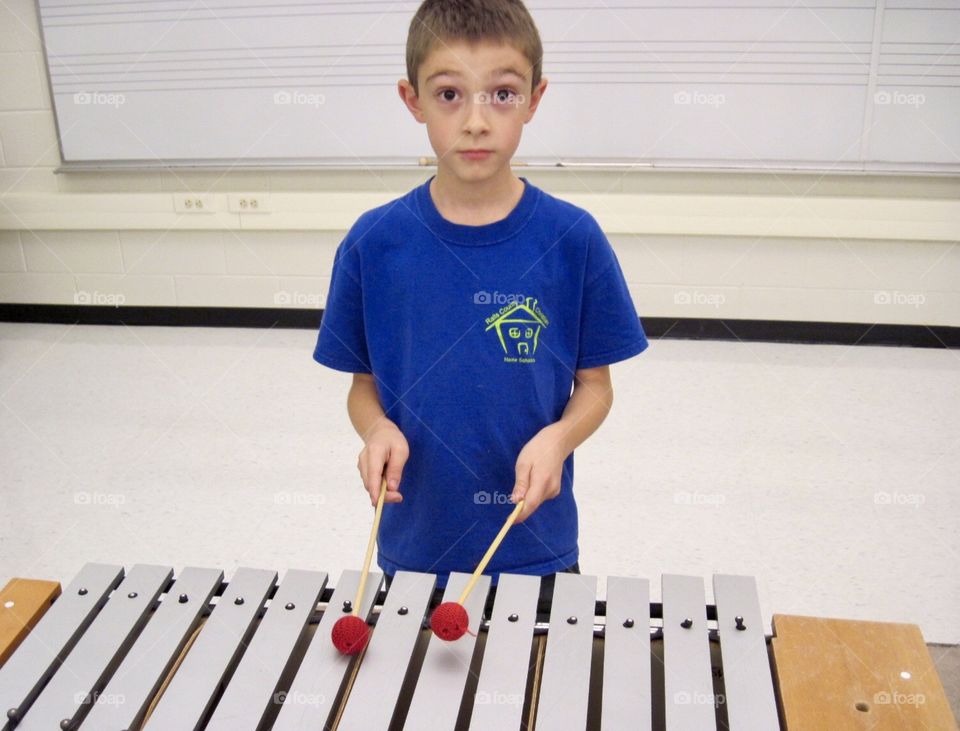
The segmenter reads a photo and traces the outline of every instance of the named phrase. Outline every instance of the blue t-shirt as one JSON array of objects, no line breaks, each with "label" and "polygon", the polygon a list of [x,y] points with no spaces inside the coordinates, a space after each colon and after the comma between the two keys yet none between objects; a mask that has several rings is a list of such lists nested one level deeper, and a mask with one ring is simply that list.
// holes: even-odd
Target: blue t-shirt
[{"label": "blue t-shirt", "polygon": [[[405,195],[360,216],[338,248],[314,357],[320,363],[341,371],[373,373],[382,407],[406,437],[411,451],[400,481],[403,503],[384,505],[378,544],[378,564],[388,574],[406,570],[433,572],[444,587],[449,571],[472,573],[510,512],[516,460],[522,447],[542,428],[560,419],[571,394],[576,370],[609,364],[641,353],[648,343],[613,249],[591,214],[534,186],[525,177],[522,198],[506,218],[480,227],[453,223],[441,216],[429,192],[430,179]],[[545,576],[578,561],[578,523],[573,491],[573,457],[564,461],[561,495],[543,503],[533,515],[510,530],[486,570],[496,579],[501,571]]]}]

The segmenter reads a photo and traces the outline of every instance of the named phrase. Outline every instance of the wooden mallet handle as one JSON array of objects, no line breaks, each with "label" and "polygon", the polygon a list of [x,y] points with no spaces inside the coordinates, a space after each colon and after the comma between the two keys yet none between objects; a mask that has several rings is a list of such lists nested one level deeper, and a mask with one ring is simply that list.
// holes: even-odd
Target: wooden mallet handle
[{"label": "wooden mallet handle", "polygon": [[360,605],[363,595],[364,588],[368,577],[370,565],[381,518],[387,486],[385,475],[382,479],[376,509],[374,520],[368,542],[367,550],[353,607],[352,615],[359,616],[360,610]]},{"label": "wooden mallet handle", "polygon": [[522,510],[524,505],[524,499],[520,499],[516,504],[514,509],[508,517],[475,570],[470,580],[457,601],[457,603],[462,605],[474,587],[495,552],[503,540],[506,534]]}]

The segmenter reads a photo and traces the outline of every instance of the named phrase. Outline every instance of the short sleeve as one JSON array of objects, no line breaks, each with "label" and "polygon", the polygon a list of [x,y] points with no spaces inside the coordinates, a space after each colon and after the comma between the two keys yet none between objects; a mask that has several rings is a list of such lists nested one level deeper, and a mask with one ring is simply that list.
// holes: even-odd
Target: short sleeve
[{"label": "short sleeve", "polygon": [[323,313],[313,359],[333,369],[356,373],[372,373],[369,359],[364,321],[363,301],[358,251],[349,234],[337,249],[332,270],[330,288]]},{"label": "short sleeve", "polygon": [[616,255],[606,236],[595,220],[588,216],[591,221],[591,233],[588,251],[581,310],[579,350],[576,369],[597,367],[624,360],[640,353],[648,347],[648,342]]}]

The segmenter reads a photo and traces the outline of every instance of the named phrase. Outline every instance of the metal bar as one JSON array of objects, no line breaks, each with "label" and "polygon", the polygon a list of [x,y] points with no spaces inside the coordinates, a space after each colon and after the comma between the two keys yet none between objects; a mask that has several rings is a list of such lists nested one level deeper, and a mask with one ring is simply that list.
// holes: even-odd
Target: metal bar
[{"label": "metal bar", "polygon": [[313,571],[289,570],[286,574],[215,710],[205,731],[256,731],[271,705],[279,700],[275,694],[281,676],[315,608],[319,596],[327,581],[327,574]]},{"label": "metal bar", "polygon": [[218,687],[228,680],[255,627],[254,622],[277,578],[277,572],[239,567],[178,669],[145,726],[148,731],[194,731],[200,727],[214,701]]},{"label": "metal bar", "polygon": [[536,576],[500,574],[493,610],[489,624],[482,665],[475,695],[469,729],[476,731],[515,731],[521,727],[524,697],[529,671],[529,665],[541,578]]},{"label": "metal bar", "polygon": [[42,691],[17,729],[21,731],[33,731],[59,728],[72,729],[88,712],[116,666],[149,616],[149,612],[172,577],[173,571],[168,567],[140,564],[133,567],[111,596],[101,611]]},{"label": "metal bar", "polygon": [[122,566],[87,563],[80,571],[0,670],[0,722],[4,731],[12,729],[17,720],[23,717],[41,689],[87,628],[96,614],[106,602],[110,591],[122,580],[124,573]]},{"label": "metal bar", "polygon": [[665,711],[666,727],[668,731],[705,731],[716,728],[715,705],[709,651],[709,638],[704,605],[704,586],[702,578],[664,574],[662,578]]},{"label": "metal bar", "polygon": [[[491,580],[489,576],[481,576],[464,604],[470,620],[470,632],[452,643],[431,635],[404,725],[404,731],[437,731],[455,728],[476,643],[476,634],[478,630]],[[444,594],[444,601],[456,601],[472,576],[462,573],[451,573]]]},{"label": "metal bar", "polygon": [[389,727],[401,688],[436,580],[435,574],[398,571],[394,576],[385,604],[368,644],[337,731],[386,731]]},{"label": "metal bar", "polygon": [[[277,718],[273,725],[273,731],[314,731],[324,728],[334,708],[334,704],[345,675],[353,658],[340,654],[333,645],[331,635],[332,627],[338,619],[351,611],[350,605],[355,596],[360,577],[360,571],[346,571],[341,575],[297,672],[288,689],[282,689],[279,696],[283,703]],[[359,616],[367,619],[372,609],[383,577],[378,573],[370,573],[365,586]]]},{"label": "metal bar", "polygon": [[652,710],[649,599],[649,582],[645,579],[617,577],[609,577],[607,583],[607,611],[605,632],[602,700],[601,731],[616,731],[629,728],[638,731],[650,731],[652,724]]},{"label": "metal bar", "polygon": [[181,652],[223,579],[221,570],[186,567],[163,597],[158,608],[97,699],[93,708],[84,721],[83,728],[120,730],[134,728],[141,722],[148,705],[157,692],[177,657]]},{"label": "metal bar", "polygon": [[735,731],[742,729],[779,729],[778,714],[755,580],[752,576],[716,575],[712,578],[718,614],[719,636],[725,683],[725,697],[729,726]]},{"label": "metal bar", "polygon": [[596,577],[576,574],[558,573],[556,575],[540,692],[536,720],[537,731],[568,731],[586,728],[593,639],[594,604],[596,596]]}]

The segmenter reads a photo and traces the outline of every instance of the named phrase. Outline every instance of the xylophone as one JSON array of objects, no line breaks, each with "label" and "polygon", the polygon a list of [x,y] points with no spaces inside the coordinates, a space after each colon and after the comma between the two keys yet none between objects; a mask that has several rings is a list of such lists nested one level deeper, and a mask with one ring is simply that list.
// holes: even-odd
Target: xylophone
[{"label": "xylophone", "polygon": [[[381,591],[382,575],[368,574],[360,613],[372,626],[369,644],[359,656],[340,655],[329,638],[332,625],[352,608],[361,573],[347,570],[331,588],[325,572],[290,569],[279,584],[277,572],[240,567],[227,583],[221,570],[190,567],[175,577],[170,567],[141,564],[131,567],[88,563],[65,588],[34,603],[17,597],[17,579],[0,594],[0,628],[14,614],[24,630],[41,615],[0,668],[0,722],[4,730],[75,729],[102,731],[212,731],[337,729],[341,731],[476,729],[487,731],[534,729],[541,731],[652,729],[763,731],[776,729],[913,728],[956,728],[942,695],[911,708],[886,703],[866,686],[844,688],[821,666],[833,664],[831,649],[816,649],[817,637],[843,634],[843,626],[811,625],[812,618],[775,616],[776,637],[768,639],[763,630],[755,580],[750,576],[713,575],[714,604],[706,604],[703,578],[664,574],[660,602],[652,603],[647,579],[609,577],[605,601],[596,600],[597,577],[558,573],[550,602],[540,604],[540,577],[502,574],[487,613],[490,578],[485,575],[468,600],[469,615],[483,620],[456,642],[444,642],[429,632],[429,613],[440,599],[434,575],[399,571],[388,591]],[[893,668],[909,663],[915,674],[930,674],[929,657],[910,655],[917,643],[907,641]],[[898,694],[911,683],[877,661],[870,673],[886,675],[879,686]],[[470,576],[452,573],[442,599],[458,597]],[[855,653],[870,663],[869,641]],[[851,633],[839,652],[853,648]],[[786,688],[799,700],[787,702]]]}]

